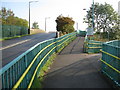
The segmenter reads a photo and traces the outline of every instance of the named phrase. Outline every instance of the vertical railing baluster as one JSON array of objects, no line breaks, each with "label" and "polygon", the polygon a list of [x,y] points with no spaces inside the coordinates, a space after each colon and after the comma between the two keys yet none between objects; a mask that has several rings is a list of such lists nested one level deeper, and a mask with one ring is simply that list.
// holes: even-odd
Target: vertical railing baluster
[{"label": "vertical railing baluster", "polygon": [[12,77],[13,79],[12,72],[12,66],[10,69],[10,79],[11,77],[10,84],[11,89],[13,85],[13,81]]},{"label": "vertical railing baluster", "polygon": [[[1,76],[2,80],[2,87],[0,87],[4,89],[5,87],[5,75],[3,74],[5,74],[4,72]],[[2,90],[2,89],[1,88],[1,90]]]},{"label": "vertical railing baluster", "polygon": [[2,90],[2,84],[3,80],[2,79],[2,74],[0,77],[0,90]]},{"label": "vertical railing baluster", "polygon": [[[29,50],[31,51],[26,53],[28,54],[23,54],[25,55],[20,58],[19,57],[19,61],[17,58],[17,62],[16,62],[6,71],[2,74],[2,83],[4,84],[3,87],[6,88],[12,88],[16,83],[19,79],[21,75],[25,72],[26,68],[28,68],[29,65],[27,64],[30,64],[32,60],[32,59],[29,60],[28,60],[30,56],[29,57],[26,55],[34,55],[32,56],[33,59],[33,56],[35,57],[35,56],[40,50],[44,48],[48,45],[49,45],[54,42],[55,42],[57,43],[55,43],[43,51],[38,57],[31,68],[29,72],[28,70],[28,72],[18,87],[19,88],[23,88],[27,86],[31,77],[32,77],[33,71],[34,73],[35,68],[40,60],[52,49],[54,50],[50,52],[46,57],[42,64],[42,65],[45,64],[45,63],[53,53],[61,50],[68,44],[66,43],[70,43],[70,41],[72,41],[74,37],[73,38],[73,34],[67,34],[69,35],[65,35],[59,38],[54,39],[44,42],[40,44],[39,51],[38,50],[38,46],[33,49],[34,50],[32,54],[32,50]],[[58,46],[58,45],[60,46],[55,48],[53,47]],[[62,40],[58,42],[57,41],[59,40]],[[31,75],[31,71],[32,69],[32,73]],[[67,40],[69,41],[66,41]],[[61,44],[62,43],[64,44]]]},{"label": "vertical railing baluster", "polygon": [[9,79],[8,75],[8,71],[6,71],[6,84],[5,88],[9,88],[9,84],[8,77]]},{"label": "vertical railing baluster", "polygon": [[[25,65],[26,69],[27,69],[28,64],[27,60],[28,62],[27,55],[24,56],[25,62],[26,67]],[[27,83],[26,86],[29,82],[29,78],[28,80],[29,76],[28,78],[29,74],[29,71],[28,74],[26,76],[26,81],[25,82]]]}]

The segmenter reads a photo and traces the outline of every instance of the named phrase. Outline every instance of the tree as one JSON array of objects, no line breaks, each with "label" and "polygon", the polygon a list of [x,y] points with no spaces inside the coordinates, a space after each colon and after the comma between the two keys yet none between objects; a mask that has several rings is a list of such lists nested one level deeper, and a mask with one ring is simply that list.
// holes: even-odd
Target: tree
[{"label": "tree", "polygon": [[[8,22],[7,23],[7,18],[12,17],[14,17],[14,15],[13,11],[9,9],[8,11],[5,7],[2,7],[2,10],[0,10],[0,16],[2,19],[2,24],[7,24]],[[12,22],[12,21],[11,20],[11,22]]]},{"label": "tree", "polygon": [[32,28],[35,29],[39,29],[39,27],[38,22],[34,22]]},{"label": "tree", "polygon": [[65,17],[61,15],[59,15],[56,20],[55,20],[57,24],[56,29],[57,27],[57,31],[61,31],[63,33],[70,33],[74,31],[74,27],[73,26],[75,22],[71,19],[73,18],[67,17]]},{"label": "tree", "polygon": [[116,37],[115,38],[120,40],[120,16],[118,16],[118,18],[116,26],[114,27],[115,31],[115,35]]},{"label": "tree", "polygon": [[28,21],[24,19],[16,17],[12,10],[8,9],[8,11],[5,7],[1,7],[3,8],[0,10],[0,19],[2,19],[2,25],[10,25],[23,26],[28,27]]},{"label": "tree", "polygon": [[11,16],[15,16],[14,15],[13,11],[9,9],[8,11],[5,7],[2,7],[2,10],[0,10],[0,16],[1,14],[2,18],[7,19],[7,17]]},{"label": "tree", "polygon": [[[105,34],[114,35],[115,32],[114,27],[116,26],[118,14],[115,12],[112,6],[106,3],[104,4],[95,3],[94,8],[94,21],[95,31],[99,33],[104,32],[102,33],[107,33],[102,35],[103,37],[107,35]],[[90,26],[92,25],[92,5],[89,10],[87,12],[86,18],[84,18],[84,22],[89,24],[87,25]]]}]

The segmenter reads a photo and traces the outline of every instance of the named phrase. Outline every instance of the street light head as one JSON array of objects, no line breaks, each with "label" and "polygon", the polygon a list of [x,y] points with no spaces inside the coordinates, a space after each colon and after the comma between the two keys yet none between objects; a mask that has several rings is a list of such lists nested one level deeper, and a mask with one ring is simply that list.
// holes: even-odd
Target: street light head
[{"label": "street light head", "polygon": [[33,2],[37,2],[39,1],[35,1]]},{"label": "street light head", "polygon": [[50,19],[50,17],[45,17],[45,19]]},{"label": "street light head", "polygon": [[37,1],[29,1],[29,3],[35,2],[39,2]]},{"label": "street light head", "polygon": [[85,10],[86,10],[86,8],[82,9]]}]

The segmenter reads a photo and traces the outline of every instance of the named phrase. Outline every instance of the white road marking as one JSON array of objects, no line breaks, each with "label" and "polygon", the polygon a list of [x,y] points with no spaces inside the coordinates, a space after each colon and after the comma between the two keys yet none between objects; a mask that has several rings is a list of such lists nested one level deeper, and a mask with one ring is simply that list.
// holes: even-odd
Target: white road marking
[{"label": "white road marking", "polygon": [[32,39],[27,39],[29,40],[25,40],[11,45],[1,48],[0,49],[1,50],[2,50],[13,47],[20,44],[24,43],[31,40]]}]

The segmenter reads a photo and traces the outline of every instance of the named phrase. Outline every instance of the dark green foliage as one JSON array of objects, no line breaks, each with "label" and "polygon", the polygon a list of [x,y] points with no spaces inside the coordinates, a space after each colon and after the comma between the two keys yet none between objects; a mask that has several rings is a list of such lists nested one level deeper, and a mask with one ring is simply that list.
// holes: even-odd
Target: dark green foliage
[{"label": "dark green foliage", "polygon": [[35,29],[39,29],[39,27],[38,22],[34,22],[32,28]]},{"label": "dark green foliage", "polygon": [[70,33],[74,31],[74,27],[73,26],[75,22],[71,19],[73,18],[68,17],[64,17],[61,15],[59,16],[58,16],[56,20],[55,20],[57,24],[57,28],[56,26],[57,30],[57,31],[61,31],[62,33],[66,32],[64,33]]},{"label": "dark green foliage", "polygon": [[[117,11],[116,13],[112,6],[106,3],[104,4],[95,3],[94,8],[94,16],[93,14],[94,18],[94,23],[95,29],[94,29],[97,33],[99,32],[100,37],[107,38],[111,39],[110,40],[114,39],[118,39],[118,38],[120,34],[116,36],[116,35],[120,30],[118,27],[118,16]],[[88,26],[92,26],[92,17],[93,19],[92,14],[92,4],[90,8],[87,12],[87,14],[85,18],[84,17],[84,22],[89,24],[88,25]]]},{"label": "dark green foliage", "polygon": [[2,25],[10,25],[21,26],[28,27],[28,21],[24,19],[16,17],[17,16],[13,16],[15,15],[12,10],[8,9],[8,11],[5,7],[2,7],[1,11],[0,9],[0,20],[2,21]]},{"label": "dark green foliage", "polygon": [[1,11],[0,9],[0,27],[2,27],[0,30],[0,31],[2,34],[0,38],[1,39],[8,38],[12,37],[12,38],[17,36],[24,35],[28,34],[28,21],[26,20],[15,16],[12,10],[8,9],[8,11],[5,7],[2,7]]}]

